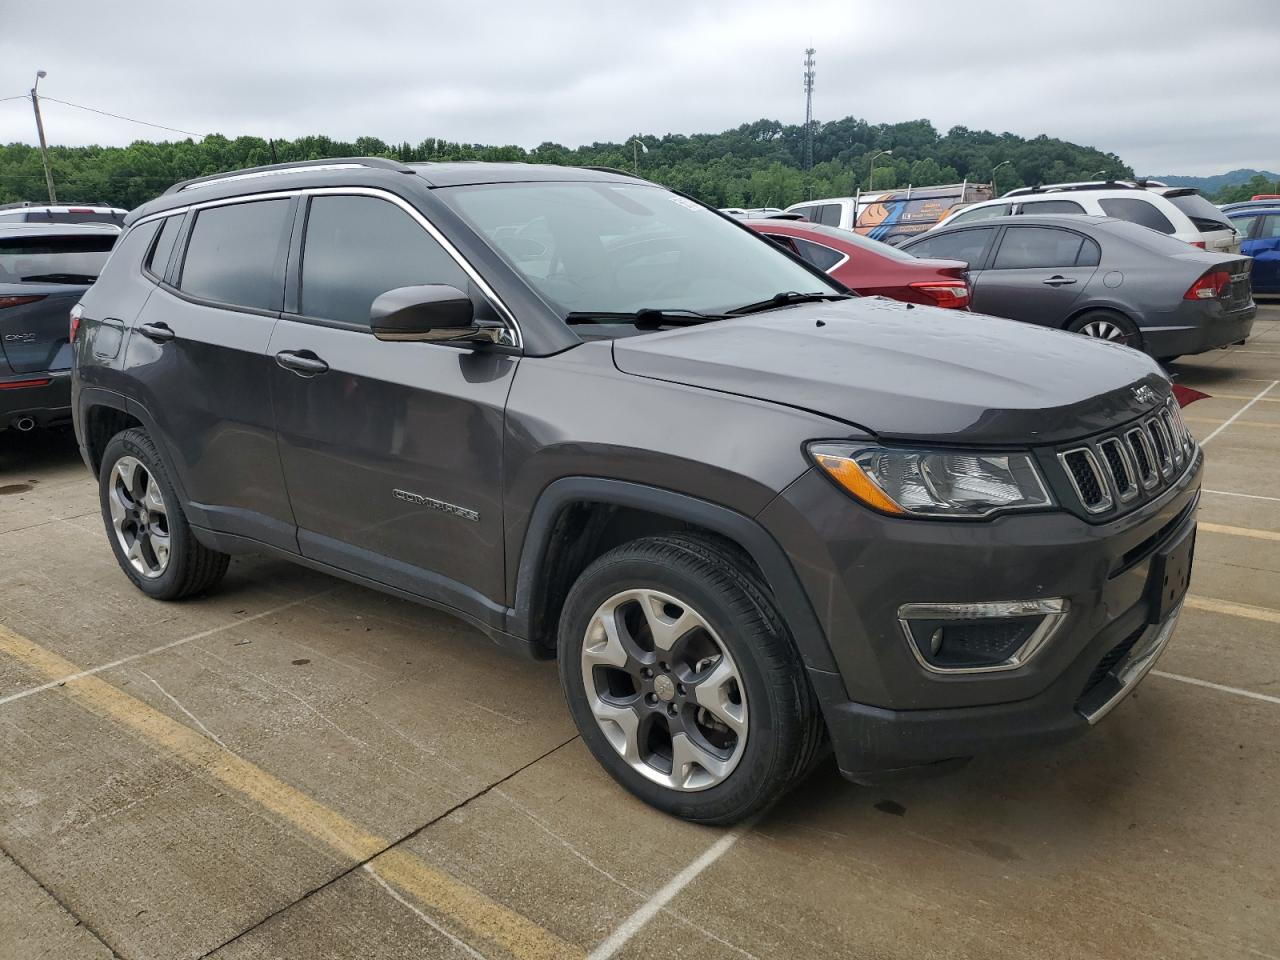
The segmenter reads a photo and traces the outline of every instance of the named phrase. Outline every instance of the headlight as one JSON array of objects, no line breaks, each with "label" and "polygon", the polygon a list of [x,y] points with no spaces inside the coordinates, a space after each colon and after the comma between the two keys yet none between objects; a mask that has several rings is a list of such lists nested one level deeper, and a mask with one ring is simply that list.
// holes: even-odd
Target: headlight
[{"label": "headlight", "polygon": [[891,448],[868,443],[817,442],[807,447],[813,460],[837,484],[860,501],[880,511],[894,515],[951,518],[981,518],[998,511],[1049,507],[1054,504],[1029,453],[1014,453]]}]

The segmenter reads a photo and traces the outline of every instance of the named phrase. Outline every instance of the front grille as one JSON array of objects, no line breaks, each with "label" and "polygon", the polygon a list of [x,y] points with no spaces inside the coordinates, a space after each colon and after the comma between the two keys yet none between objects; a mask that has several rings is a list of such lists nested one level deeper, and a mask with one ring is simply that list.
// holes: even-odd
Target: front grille
[{"label": "front grille", "polygon": [[1090,514],[1106,514],[1118,506],[1125,507],[1135,504],[1145,491],[1148,499],[1157,495],[1185,470],[1194,457],[1195,443],[1183,421],[1175,401],[1170,399],[1164,407],[1116,432],[1077,444],[1059,453],[1058,458],[1081,507]]}]

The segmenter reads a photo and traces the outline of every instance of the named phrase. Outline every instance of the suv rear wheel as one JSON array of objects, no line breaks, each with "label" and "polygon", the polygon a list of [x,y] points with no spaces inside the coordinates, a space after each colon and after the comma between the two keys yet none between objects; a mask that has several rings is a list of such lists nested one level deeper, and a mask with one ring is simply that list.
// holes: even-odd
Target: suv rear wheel
[{"label": "suv rear wheel", "polygon": [[745,558],[715,539],[683,534],[640,539],[620,546],[593,562],[571,588],[559,625],[559,668],[572,716],[589,749],[612,776],[641,799],[671,814],[702,823],[731,823],[753,814],[785,792],[813,763],[823,730],[814,698],[791,639],[767,592],[747,569]]},{"label": "suv rear wheel", "polygon": [[229,566],[229,556],[206,548],[195,538],[151,438],[143,430],[134,428],[115,435],[104,451],[99,480],[101,509],[110,544],[122,569],[139,590],[156,599],[173,600],[209,589],[221,579]]}]

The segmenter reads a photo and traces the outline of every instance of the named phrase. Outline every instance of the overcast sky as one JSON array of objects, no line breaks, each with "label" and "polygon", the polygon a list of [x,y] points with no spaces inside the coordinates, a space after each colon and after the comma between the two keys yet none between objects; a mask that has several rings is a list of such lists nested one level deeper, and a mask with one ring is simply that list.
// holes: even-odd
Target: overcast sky
[{"label": "overcast sky", "polygon": [[[416,142],[427,137],[531,147],[547,139],[570,145],[647,134],[712,132],[764,117],[791,123],[803,122],[802,48],[817,47],[816,117],[824,121],[852,115],[880,123],[927,117],[942,133],[955,124],[1032,136],[1044,133],[1115,152],[1140,174],[1213,174],[1239,167],[1280,169],[1280,0],[1158,0],[1082,0],[1023,3],[1016,0],[726,0],[717,3],[692,0],[543,0],[537,3],[380,0],[221,0],[217,4],[184,0],[0,0],[0,98],[26,93],[38,68],[48,70],[40,94],[199,133],[287,138],[310,134]],[[42,100],[48,138],[55,144],[116,144],[179,136]],[[0,101],[0,142],[36,141],[29,100]]]}]

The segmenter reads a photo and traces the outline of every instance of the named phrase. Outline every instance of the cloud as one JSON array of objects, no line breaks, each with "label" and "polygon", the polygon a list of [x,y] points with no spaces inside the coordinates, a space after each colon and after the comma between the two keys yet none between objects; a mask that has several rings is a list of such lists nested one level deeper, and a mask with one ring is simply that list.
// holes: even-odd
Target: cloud
[{"label": "cloud", "polygon": [[[1175,0],[1125,13],[1115,1],[1078,0],[1069,7],[972,0],[961,6],[944,0],[653,1],[628,5],[575,0],[488,4],[229,0],[215,6],[178,0],[136,0],[128,5],[75,0],[54,4],[17,3],[6,7],[0,47],[0,97],[24,93],[38,68],[50,72],[40,89],[50,96],[193,131],[283,138],[322,133],[345,140],[368,134],[394,143],[428,138],[524,145],[622,140],[637,132],[709,133],[766,116],[793,123],[803,120],[802,50],[817,47],[816,115],[822,120],[854,115],[879,123],[927,117],[942,131],[956,124],[1030,136],[1045,133],[1115,152],[1141,173],[1214,173],[1241,166],[1276,167],[1275,140],[1268,123],[1275,87],[1273,9],[1266,0],[1236,0],[1231,31],[1205,28],[1200,2]],[[51,142],[119,144],[162,136],[158,131],[47,102],[46,125]],[[29,104],[18,100],[0,103],[0,142],[34,140]]]}]

